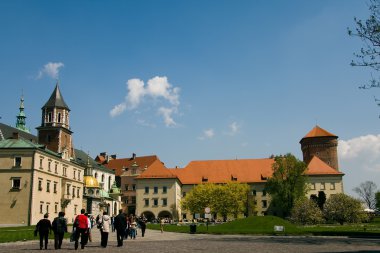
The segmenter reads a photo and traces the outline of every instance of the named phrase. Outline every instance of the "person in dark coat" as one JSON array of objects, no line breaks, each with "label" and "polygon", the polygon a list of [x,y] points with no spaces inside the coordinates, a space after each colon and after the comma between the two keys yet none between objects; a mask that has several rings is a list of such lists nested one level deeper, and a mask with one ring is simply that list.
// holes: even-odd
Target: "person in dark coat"
[{"label": "person in dark coat", "polygon": [[47,249],[49,233],[51,232],[52,226],[50,221],[48,218],[48,214],[47,212],[44,216],[44,218],[42,219],[37,223],[35,231],[39,233],[40,241],[40,250],[42,250],[44,245],[45,250],[46,249]]},{"label": "person in dark coat", "polygon": [[123,240],[125,236],[125,232],[127,227],[127,222],[125,214],[124,215],[122,208],[121,210],[120,208],[119,213],[114,219],[114,226],[116,230],[117,240],[117,247],[119,247],[123,246]]},{"label": "person in dark coat", "polygon": [[52,223],[52,229],[54,233],[54,245],[55,249],[61,249],[62,241],[64,237],[64,233],[67,232],[67,222],[65,218],[64,219],[65,213],[63,212],[59,212],[58,217],[55,218]]},{"label": "person in dark coat", "polygon": [[138,222],[141,230],[142,237],[144,237],[146,228],[146,222],[147,220],[145,216],[143,214],[142,217],[141,216]]}]

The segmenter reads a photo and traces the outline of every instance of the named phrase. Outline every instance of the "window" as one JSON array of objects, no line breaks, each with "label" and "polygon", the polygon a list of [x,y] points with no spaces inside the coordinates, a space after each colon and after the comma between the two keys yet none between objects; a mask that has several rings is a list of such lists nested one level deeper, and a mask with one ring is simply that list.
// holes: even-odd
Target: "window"
[{"label": "window", "polygon": [[255,196],[256,196],[257,193],[256,190],[252,190],[252,195]]},{"label": "window", "polygon": [[74,214],[77,214],[77,205],[74,205]]},{"label": "window", "polygon": [[163,186],[163,193],[166,194],[167,192],[167,187],[165,186]]},{"label": "window", "polygon": [[153,199],[154,203],[153,204],[154,206],[158,206],[158,199]]},{"label": "window", "polygon": [[157,194],[158,192],[158,187],[156,185],[154,188],[154,194]]},{"label": "window", "polygon": [[325,183],[321,183],[320,188],[321,190],[325,190]]},{"label": "window", "polygon": [[51,203],[47,203],[46,208],[46,213],[49,213],[49,204]]},{"label": "window", "polygon": [[167,206],[167,198],[163,198],[162,200],[162,204],[163,206]]},{"label": "window", "polygon": [[131,204],[136,204],[136,196],[132,196],[131,199]]},{"label": "window", "polygon": [[63,176],[67,176],[67,167],[63,167]]},{"label": "window", "polygon": [[80,188],[78,186],[77,191],[77,198],[81,197],[80,196]]},{"label": "window", "polygon": [[78,172],[78,179],[80,182],[81,178],[81,174],[79,170]]},{"label": "window", "polygon": [[125,184],[125,190],[128,191],[129,189],[129,185],[127,184]]},{"label": "window", "polygon": [[22,161],[21,157],[15,157],[14,162],[14,166],[17,167],[21,167],[21,161]]},{"label": "window", "polygon": [[104,174],[102,174],[101,178],[101,182],[104,182]]},{"label": "window", "polygon": [[262,200],[262,208],[267,208],[267,201],[266,200]]},{"label": "window", "polygon": [[51,122],[52,120],[52,114],[50,111],[48,114],[48,122]]},{"label": "window", "polygon": [[58,123],[62,122],[61,121],[61,113],[58,113]]},{"label": "window", "polygon": [[58,211],[58,205],[59,204],[55,203],[54,210],[55,213],[59,212]]},{"label": "window", "polygon": [[149,206],[149,199],[144,199],[144,204],[145,206]]},{"label": "window", "polygon": [[330,190],[335,190],[335,183],[333,182],[331,183],[330,184]]},{"label": "window", "polygon": [[47,181],[46,190],[48,192],[50,192],[50,181]]},{"label": "window", "polygon": [[12,178],[12,189],[15,190],[19,190],[21,186],[21,179],[19,178]]},{"label": "window", "polygon": [[72,196],[74,199],[75,195],[75,191],[76,189],[73,185],[72,190]]},{"label": "window", "polygon": [[53,187],[53,193],[57,193],[57,182],[54,182]]},{"label": "window", "polygon": [[97,180],[98,178],[98,174],[99,173],[95,172],[95,176],[94,176]]},{"label": "window", "polygon": [[148,194],[149,192],[149,187],[145,187],[145,194]]},{"label": "window", "polygon": [[67,195],[70,195],[70,185],[67,185]]},{"label": "window", "polygon": [[51,161],[49,161],[48,164],[48,171],[51,171]]},{"label": "window", "polygon": [[43,169],[43,158],[40,158],[40,164],[39,165],[40,169]]},{"label": "window", "polygon": [[262,196],[266,196],[267,194],[266,190],[263,190],[262,195]]},{"label": "window", "polygon": [[182,197],[186,197],[186,192],[183,192],[182,195]]},{"label": "window", "polygon": [[76,170],[74,170],[73,173],[73,179],[76,179]]},{"label": "window", "polygon": [[42,215],[43,211],[43,202],[41,202],[40,205],[40,212]]},{"label": "window", "polygon": [[311,183],[310,185],[310,189],[313,190],[315,190],[316,189],[315,184],[316,183]]},{"label": "window", "polygon": [[59,164],[55,163],[55,173],[58,174],[58,165]]},{"label": "window", "polygon": [[38,182],[38,190],[41,191],[42,191],[42,179],[39,179]]},{"label": "window", "polygon": [[135,191],[136,191],[136,184],[133,184],[132,186],[132,190]]}]

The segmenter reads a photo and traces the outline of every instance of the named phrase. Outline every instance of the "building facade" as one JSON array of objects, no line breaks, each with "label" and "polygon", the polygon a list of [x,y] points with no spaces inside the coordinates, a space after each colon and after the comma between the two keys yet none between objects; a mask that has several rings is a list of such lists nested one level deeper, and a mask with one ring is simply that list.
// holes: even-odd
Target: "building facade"
[{"label": "building facade", "polygon": [[[201,217],[200,214],[192,214],[180,208],[180,200],[197,185],[205,183],[214,183],[219,184],[234,181],[248,184],[250,188],[250,192],[248,198],[254,202],[255,209],[251,214],[248,209],[248,214],[259,215],[265,215],[268,213],[271,201],[270,195],[265,190],[266,181],[273,173],[272,167],[274,163],[274,158],[267,158],[265,159],[248,159],[192,161],[185,167],[181,169],[168,169],[163,166],[159,169],[152,167],[148,169],[136,178],[137,184],[137,207],[136,212],[138,215],[145,214],[149,214],[151,218],[163,217],[175,218],[177,216],[179,220],[192,219],[195,217]],[[307,197],[317,196],[321,190],[325,194],[328,199],[333,194],[343,193],[343,174],[338,170],[337,141],[338,137],[317,126],[304,137],[300,141],[305,163],[307,166],[306,175],[308,179],[308,190]],[[170,197],[169,199],[167,189],[171,189]],[[165,195],[160,189],[165,187]]]}]

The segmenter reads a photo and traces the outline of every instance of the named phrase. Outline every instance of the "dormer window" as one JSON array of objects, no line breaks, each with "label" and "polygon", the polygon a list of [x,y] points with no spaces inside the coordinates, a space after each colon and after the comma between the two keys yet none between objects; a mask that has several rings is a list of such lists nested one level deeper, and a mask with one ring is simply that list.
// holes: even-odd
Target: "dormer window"
[{"label": "dormer window", "polygon": [[231,181],[237,181],[237,176],[235,175],[231,175]]},{"label": "dormer window", "polygon": [[208,182],[208,177],[203,176],[202,178],[202,182]]}]

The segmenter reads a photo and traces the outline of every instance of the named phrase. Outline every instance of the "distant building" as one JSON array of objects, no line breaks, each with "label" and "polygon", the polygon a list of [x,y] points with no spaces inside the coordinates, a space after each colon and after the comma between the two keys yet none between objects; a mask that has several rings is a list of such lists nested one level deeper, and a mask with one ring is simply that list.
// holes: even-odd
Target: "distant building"
[{"label": "distant building", "polygon": [[[136,178],[137,184],[136,199],[136,213],[139,215],[143,214],[148,217],[152,218],[163,217],[183,219],[193,219],[195,214],[191,214],[181,209],[180,204],[181,199],[196,185],[204,183],[224,183],[232,181],[247,183],[250,187],[250,197],[254,202],[256,207],[254,215],[263,215],[267,214],[271,200],[265,189],[266,180],[273,174],[272,167],[274,161],[273,157],[264,159],[209,160],[205,161],[192,161],[184,169],[168,169],[163,166],[152,166]],[[338,170],[337,153],[337,139],[338,137],[317,126],[301,140],[301,147],[304,154],[304,159],[308,167],[306,173],[310,190],[307,195],[318,195],[318,191],[323,191],[327,198],[334,194],[343,193],[343,176],[345,175]]]},{"label": "distant building", "polygon": [[163,164],[156,155],[148,156],[143,156],[139,157],[134,154],[129,158],[117,158],[115,154],[110,156],[105,152],[98,155],[94,160],[115,172],[117,184],[120,187],[122,195],[121,199],[123,204],[121,205],[125,211],[130,214],[136,214],[136,193],[137,191],[135,178],[152,166],[159,165],[163,166]]}]

